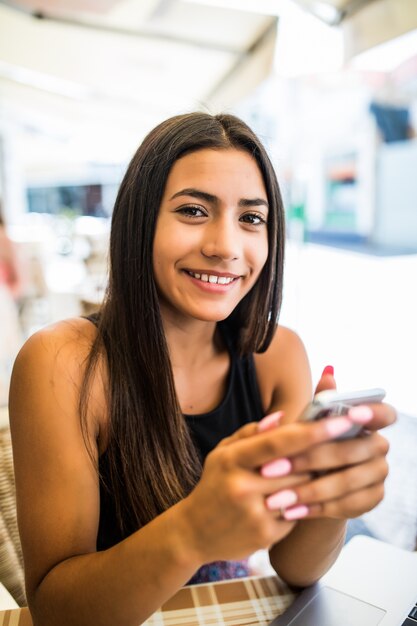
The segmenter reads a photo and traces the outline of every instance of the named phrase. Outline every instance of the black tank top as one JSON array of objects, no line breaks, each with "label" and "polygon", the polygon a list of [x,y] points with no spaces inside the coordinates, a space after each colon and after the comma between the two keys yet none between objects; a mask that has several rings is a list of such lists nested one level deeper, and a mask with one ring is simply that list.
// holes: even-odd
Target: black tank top
[{"label": "black tank top", "polygon": [[217,408],[207,413],[194,415],[185,414],[184,416],[194,442],[203,462],[208,453],[224,438],[231,435],[239,428],[249,422],[262,420],[263,410],[256,376],[253,355],[239,358],[230,341],[226,341],[231,360],[225,396]]},{"label": "black tank top", "polygon": [[[253,355],[239,357],[230,340],[222,333],[223,338],[230,355],[230,367],[225,396],[217,408],[207,413],[194,415],[184,415],[188,427],[194,443],[203,463],[208,453],[224,438],[231,435],[240,427],[250,422],[262,420],[264,414],[256,374]],[[125,539],[118,526],[112,494],[104,487],[103,483],[108,484],[108,459],[105,451],[99,458],[99,470],[103,479],[100,483],[100,515],[97,542],[97,550],[104,550]],[[92,323],[96,324],[97,320],[95,316],[87,317]]]}]

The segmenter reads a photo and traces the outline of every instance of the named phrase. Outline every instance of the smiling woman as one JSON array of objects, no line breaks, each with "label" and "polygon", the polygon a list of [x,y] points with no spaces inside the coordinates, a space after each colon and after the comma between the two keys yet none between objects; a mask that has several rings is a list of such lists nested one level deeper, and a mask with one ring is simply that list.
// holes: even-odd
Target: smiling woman
[{"label": "smiling woman", "polygon": [[[300,338],[277,323],[281,300],[285,228],[282,203],[275,173],[260,139],[235,116],[194,113],[171,118],[152,130],[137,150],[122,181],[113,212],[110,245],[110,276],[104,304],[97,316],[63,321],[36,333],[25,343],[15,363],[10,396],[10,411],[20,532],[24,557],[27,595],[35,626],[99,625],[137,626],[176,593],[183,584],[250,575],[247,559],[254,551],[268,547],[272,566],[292,585],[306,585],[317,579],[333,563],[343,542],[346,518],[359,515],[379,503],[387,470],[385,440],[375,431],[394,420],[394,411],[380,403],[364,411],[369,437],[335,442],[338,435],[350,429],[356,414],[306,424],[296,421],[312,394],[308,361]],[[336,383],[327,368],[317,388],[332,388]]]},{"label": "smiling woman", "polygon": [[[262,176],[256,161],[245,151],[230,148],[221,150],[205,149],[187,155],[176,161],[168,177],[157,221],[153,250],[155,279],[161,298],[161,305],[168,316],[168,310],[177,318],[182,315],[197,319],[216,322],[227,318],[257,281],[268,256],[268,238],[267,234],[268,202]],[[177,242],[176,246],[169,245],[173,239]]]}]

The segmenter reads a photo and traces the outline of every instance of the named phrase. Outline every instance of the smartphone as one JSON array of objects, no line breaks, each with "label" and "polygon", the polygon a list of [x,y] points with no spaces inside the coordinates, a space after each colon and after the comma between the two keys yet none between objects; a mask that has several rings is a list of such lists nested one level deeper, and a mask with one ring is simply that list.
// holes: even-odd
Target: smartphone
[{"label": "smartphone", "polygon": [[[351,407],[364,404],[381,402],[385,396],[385,391],[381,388],[374,388],[349,392],[339,392],[335,390],[326,390],[318,393],[314,396],[313,400],[306,408],[300,416],[300,421],[312,421],[324,418],[330,416],[336,416],[345,415]],[[345,439],[355,437],[364,427],[359,424],[354,424],[351,429],[337,439]]]}]

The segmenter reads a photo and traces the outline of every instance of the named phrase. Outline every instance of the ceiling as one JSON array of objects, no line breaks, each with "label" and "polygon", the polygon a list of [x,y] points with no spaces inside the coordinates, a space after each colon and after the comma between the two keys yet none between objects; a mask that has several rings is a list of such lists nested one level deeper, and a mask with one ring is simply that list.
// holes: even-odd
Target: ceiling
[{"label": "ceiling", "polygon": [[0,0],[0,158],[3,141],[17,132],[24,133],[26,142],[21,156],[34,162],[42,161],[42,144],[49,154],[60,155],[68,161],[71,153],[78,159],[118,163],[131,153],[145,133],[158,122],[173,114],[189,110],[201,109],[213,112],[230,109],[264,79],[272,70],[279,17],[285,5],[297,6],[344,31],[348,56],[417,26],[417,0]]},{"label": "ceiling", "polygon": [[265,77],[271,69],[276,33],[277,17],[204,5],[184,0],[19,0],[19,2],[0,2],[0,126],[4,131],[14,125],[24,125],[26,129],[65,139],[75,127],[85,133],[123,134],[139,138],[151,127],[169,115],[197,108],[215,110],[231,107],[235,101]]},{"label": "ceiling", "polygon": [[345,52],[345,58],[348,60],[360,53],[380,44],[395,38],[417,28],[417,0],[293,0],[300,6],[331,26],[339,26],[343,29]]}]

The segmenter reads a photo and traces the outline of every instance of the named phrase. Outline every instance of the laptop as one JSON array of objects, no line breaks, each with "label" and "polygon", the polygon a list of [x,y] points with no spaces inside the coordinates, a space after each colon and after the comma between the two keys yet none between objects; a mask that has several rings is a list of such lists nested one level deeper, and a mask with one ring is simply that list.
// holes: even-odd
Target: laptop
[{"label": "laptop", "polygon": [[319,582],[302,591],[286,612],[271,622],[270,626],[417,626],[417,552],[410,552],[366,536],[356,535],[346,544],[334,565]]}]

